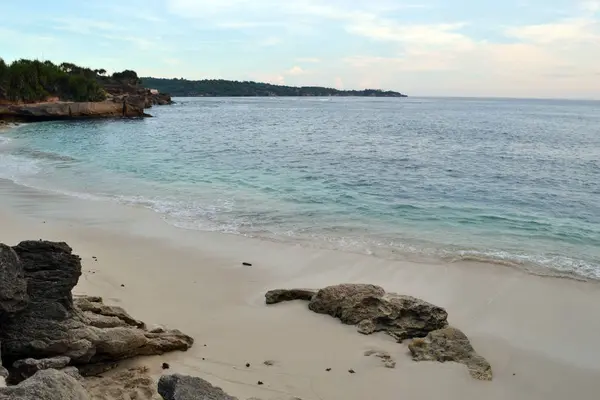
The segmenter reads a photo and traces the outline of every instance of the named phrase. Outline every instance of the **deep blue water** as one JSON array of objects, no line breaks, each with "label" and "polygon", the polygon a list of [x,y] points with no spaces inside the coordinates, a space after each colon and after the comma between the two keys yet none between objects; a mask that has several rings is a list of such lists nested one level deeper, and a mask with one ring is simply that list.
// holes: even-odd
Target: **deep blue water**
[{"label": "deep blue water", "polygon": [[146,206],[162,214],[167,221],[183,228],[226,232],[365,253],[383,257],[430,256],[454,260],[468,259],[497,261],[549,273],[572,273],[600,279],[600,102],[530,100],[305,98],[198,99],[180,99],[175,106],[154,107],[151,112],[156,118],[123,121],[59,122],[26,125],[5,133],[0,140],[0,176],[23,184],[77,196]]}]

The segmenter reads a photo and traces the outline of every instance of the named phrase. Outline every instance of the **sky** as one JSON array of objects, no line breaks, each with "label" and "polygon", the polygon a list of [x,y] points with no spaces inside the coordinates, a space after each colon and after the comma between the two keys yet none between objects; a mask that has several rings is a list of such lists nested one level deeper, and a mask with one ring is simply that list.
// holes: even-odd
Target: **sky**
[{"label": "sky", "polygon": [[600,98],[600,0],[207,0],[112,0],[92,1],[70,0],[3,1],[0,19],[0,57],[8,61],[20,58],[36,58],[58,62],[69,61],[80,65],[112,71],[134,69],[142,76],[252,80],[291,85],[318,85],[343,89],[376,88],[395,90],[414,96],[472,96],[562,98]]}]

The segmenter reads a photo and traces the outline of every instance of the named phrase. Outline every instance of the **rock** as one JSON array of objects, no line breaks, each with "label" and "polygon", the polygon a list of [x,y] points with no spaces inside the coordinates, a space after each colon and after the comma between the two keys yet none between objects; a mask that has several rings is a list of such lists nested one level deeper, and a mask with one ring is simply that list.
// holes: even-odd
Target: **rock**
[{"label": "rock", "polygon": [[84,381],[84,385],[93,400],[154,400],[159,398],[156,388],[156,383],[149,374],[148,369],[143,367],[133,368],[122,371],[115,371],[110,373],[105,376],[89,378]]},{"label": "rock", "polygon": [[119,307],[111,307],[103,304],[100,298],[78,297],[74,302],[70,291],[76,285],[81,272],[81,259],[74,254],[68,244],[42,241],[30,241],[21,243],[13,248],[21,260],[28,286],[29,302],[28,307],[16,315],[3,321],[0,327],[0,338],[2,345],[2,355],[4,363],[11,363],[20,359],[29,358],[43,359],[58,356],[70,357],[73,365],[116,361],[141,355],[156,355],[175,350],[187,350],[193,343],[193,339],[177,330],[165,330],[161,332],[150,332],[143,328],[145,324],[134,319]]},{"label": "rock", "polygon": [[451,361],[465,364],[468,368],[471,376],[476,379],[483,380],[492,380],[492,372],[490,364],[482,357],[476,353],[466,335],[461,331],[452,327],[438,330],[431,332],[423,339],[415,339],[409,344],[409,348],[415,361],[435,361],[444,362]]},{"label": "rock", "polygon": [[59,120],[101,118],[130,117],[142,117],[147,115],[144,112],[145,101],[133,95],[131,98],[120,99],[116,98],[110,100],[99,102],[63,102],[5,105],[0,105],[0,119],[8,119],[27,122]]},{"label": "rock", "polygon": [[365,356],[375,356],[381,359],[382,362],[386,368],[391,368],[391,369],[395,368],[396,364],[396,363],[388,352],[375,350],[369,350],[364,353]]},{"label": "rock", "polygon": [[35,375],[15,386],[0,388],[0,400],[91,400],[87,392],[79,381],[63,372],[52,369],[38,371]]},{"label": "rock", "polygon": [[86,364],[78,366],[79,373],[84,377],[94,377],[115,369],[120,366],[118,362],[106,362],[104,363]]},{"label": "rock", "polygon": [[165,375],[160,378],[158,385],[158,393],[162,396],[164,400],[196,400],[200,399],[207,400],[239,400],[236,398],[228,395],[221,389],[212,385],[208,382],[200,378],[186,376],[178,374],[172,375]]},{"label": "rock", "polygon": [[19,380],[29,378],[39,371],[49,369],[63,369],[70,363],[71,359],[69,357],[61,356],[43,359],[37,359],[29,358],[17,361],[13,363],[13,367],[19,375]]},{"label": "rock", "polygon": [[327,314],[340,319],[344,324],[358,325],[358,332],[365,334],[369,334],[380,331],[384,331],[399,341],[415,337],[424,337],[430,332],[447,326],[447,312],[442,308],[413,297],[390,293],[386,293],[382,287],[366,284],[343,284],[324,288],[318,291],[309,304],[309,309],[318,313]]},{"label": "rock", "polygon": [[15,313],[22,310],[27,306],[29,298],[27,292],[27,285],[22,264],[14,250],[8,246],[0,243],[0,316]]},{"label": "rock", "polygon": [[161,366],[163,370],[169,369],[170,367],[170,365],[169,364],[165,362],[166,363],[162,363],[162,366]]},{"label": "rock", "polygon": [[316,290],[300,289],[278,289],[269,291],[265,294],[266,304],[274,304],[287,301],[300,300],[310,301],[317,292]]}]

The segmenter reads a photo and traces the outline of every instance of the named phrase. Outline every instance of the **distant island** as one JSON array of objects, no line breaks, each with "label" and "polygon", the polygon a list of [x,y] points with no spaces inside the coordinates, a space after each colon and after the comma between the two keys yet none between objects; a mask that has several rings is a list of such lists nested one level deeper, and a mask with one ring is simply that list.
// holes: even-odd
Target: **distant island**
[{"label": "distant island", "polygon": [[356,90],[340,90],[332,88],[313,86],[294,87],[249,81],[235,81],[218,79],[192,80],[174,78],[170,79],[165,78],[141,77],[144,86],[178,97],[268,97],[291,96],[348,96],[371,97],[407,97],[407,95],[397,92],[374,89]]}]

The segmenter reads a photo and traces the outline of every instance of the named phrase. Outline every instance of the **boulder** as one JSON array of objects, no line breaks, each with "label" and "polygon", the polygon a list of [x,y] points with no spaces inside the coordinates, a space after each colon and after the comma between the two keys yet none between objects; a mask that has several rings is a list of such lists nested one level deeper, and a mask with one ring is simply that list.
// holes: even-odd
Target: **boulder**
[{"label": "boulder", "polygon": [[414,361],[433,361],[444,362],[451,361],[465,364],[468,368],[471,376],[476,379],[483,380],[492,380],[492,370],[490,364],[482,357],[476,353],[466,335],[461,331],[452,327],[442,329],[431,332],[423,339],[415,339],[408,345]]},{"label": "boulder", "polygon": [[15,386],[0,388],[0,400],[90,400],[89,395],[78,380],[62,372],[53,369],[49,369],[38,372],[32,377]]},{"label": "boulder", "polygon": [[23,310],[28,304],[27,284],[25,277],[23,267],[17,255],[13,249],[3,244],[0,244],[0,316],[7,314],[11,314]]},{"label": "boulder", "polygon": [[61,356],[43,359],[37,359],[29,358],[17,361],[13,363],[13,367],[19,376],[19,380],[29,378],[39,371],[49,369],[63,369],[70,363],[71,359],[69,357]]},{"label": "boulder", "polygon": [[344,324],[357,325],[359,333],[368,334],[380,331],[384,331],[399,341],[410,338],[426,336],[430,332],[447,326],[447,312],[442,308],[416,298],[392,293],[386,293],[384,289],[378,286],[366,284],[341,284],[320,289],[311,300],[308,306],[310,310],[318,313],[327,314],[340,319]]},{"label": "boulder", "polygon": [[287,301],[300,300],[310,301],[317,292],[316,290],[300,289],[278,289],[269,291],[265,294],[266,304],[274,304]]},{"label": "boulder", "polygon": [[165,375],[160,378],[158,385],[158,393],[162,396],[164,400],[196,400],[200,399],[205,400],[239,400],[229,395],[219,388],[212,385],[208,382],[200,378],[175,374],[173,375]]},{"label": "boulder", "polygon": [[134,319],[119,307],[111,307],[103,304],[100,298],[80,297],[74,301],[71,292],[81,274],[81,261],[66,243],[60,243],[41,241],[28,241],[21,243],[13,248],[21,261],[28,287],[29,301],[28,307],[12,317],[5,319],[0,326],[0,339],[2,346],[2,357],[5,365],[26,358],[44,359],[60,356],[70,357],[72,365],[111,362],[141,355],[154,355],[176,350],[186,350],[194,343],[192,338],[176,330],[148,331],[142,322]]}]

